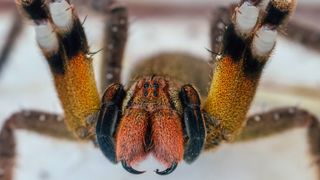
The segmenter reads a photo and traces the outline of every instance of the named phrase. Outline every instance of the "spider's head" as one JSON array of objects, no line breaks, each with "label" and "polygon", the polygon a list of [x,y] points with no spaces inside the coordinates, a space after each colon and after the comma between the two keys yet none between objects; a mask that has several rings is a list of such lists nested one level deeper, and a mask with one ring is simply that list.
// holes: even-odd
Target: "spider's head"
[{"label": "spider's head", "polygon": [[108,159],[115,163],[120,161],[125,169],[134,174],[144,173],[131,167],[140,162],[150,154],[154,156],[160,162],[168,168],[161,172],[156,170],[157,174],[164,175],[172,173],[182,159],[189,163],[193,162],[199,155],[203,147],[205,139],[205,126],[200,107],[200,99],[196,90],[190,85],[185,85],[179,88],[178,85],[160,76],[148,76],[137,80],[126,93],[121,84],[114,84],[108,87],[103,96],[102,101],[102,105],[98,119],[96,130],[98,143],[102,151]]}]

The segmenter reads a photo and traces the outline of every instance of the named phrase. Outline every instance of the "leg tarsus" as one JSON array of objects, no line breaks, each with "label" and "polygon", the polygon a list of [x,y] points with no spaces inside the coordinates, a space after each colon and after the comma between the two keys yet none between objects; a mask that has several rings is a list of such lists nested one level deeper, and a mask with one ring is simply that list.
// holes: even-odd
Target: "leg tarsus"
[{"label": "leg tarsus", "polygon": [[[221,54],[216,62],[213,76],[207,99],[204,104],[204,110],[210,117],[207,119],[215,119],[220,121],[220,127],[206,127],[214,130],[208,132],[207,141],[207,145],[215,141],[217,133],[213,131],[220,131],[224,139],[231,140],[237,136],[246,122],[246,115],[255,94],[264,66],[269,58],[276,43],[276,36],[278,28],[290,14],[293,11],[295,2],[290,0],[283,1],[281,0],[271,0],[267,9],[267,13],[259,12],[259,5],[262,1],[243,1],[236,7],[229,23],[226,27],[223,38]],[[291,12],[279,17],[275,17],[273,12],[271,6],[279,10]],[[275,18],[280,21],[275,22],[267,19],[271,17]]]}]

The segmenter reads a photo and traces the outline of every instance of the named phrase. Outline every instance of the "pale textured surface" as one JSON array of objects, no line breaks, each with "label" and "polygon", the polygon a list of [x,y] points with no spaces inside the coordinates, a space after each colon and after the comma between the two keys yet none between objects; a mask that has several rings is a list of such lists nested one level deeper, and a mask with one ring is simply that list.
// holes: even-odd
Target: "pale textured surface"
[{"label": "pale textured surface", "polygon": [[[87,144],[79,144],[42,137],[38,135],[24,131],[18,131],[18,153],[16,169],[16,180],[86,180],[90,179],[99,180],[110,179],[114,180],[139,179],[164,179],[169,180],[177,179],[186,180],[190,179],[243,180],[310,180],[314,179],[312,164],[308,156],[304,130],[297,130],[283,135],[244,144],[230,145],[225,145],[215,152],[203,154],[194,164],[190,165],[181,164],[172,175],[165,177],[156,176],[152,171],[159,166],[151,162],[144,162],[140,168],[148,170],[147,174],[139,176],[131,175],[124,171],[120,165],[115,166],[108,162],[100,151]],[[25,29],[18,44],[15,48],[15,53],[11,55],[10,62],[0,78],[0,123],[13,112],[19,110],[27,108],[39,109],[54,112],[62,112],[56,96],[47,65],[36,46],[34,30],[30,26]],[[210,56],[206,50],[209,46],[207,19],[197,20],[188,18],[184,19],[159,20],[145,20],[133,19],[129,33],[130,37],[127,50],[125,69],[129,70],[134,62],[139,59],[160,51],[170,50],[186,51],[206,58]],[[320,88],[320,54],[308,50],[300,46],[281,39],[278,44],[271,62],[267,66],[263,78],[265,82],[275,81],[281,84],[295,84]],[[102,20],[89,16],[85,25],[92,51],[100,49],[101,31],[103,29]],[[276,106],[280,104],[305,106],[305,98],[292,96],[288,99],[281,96],[285,100],[271,104]],[[0,14],[0,39],[4,38],[10,19],[8,15]],[[264,95],[262,85],[257,101],[258,105],[264,102],[267,109],[271,105]],[[94,56],[98,59],[99,55]]]},{"label": "pale textured surface", "polygon": [[50,11],[53,21],[57,27],[58,27],[65,30],[70,30],[72,25],[72,9],[71,9],[69,4],[65,1],[60,1],[62,2],[57,1],[57,2],[50,3],[50,6],[49,4]]},{"label": "pale textured surface", "polygon": [[55,52],[57,51],[59,46],[57,37],[55,33],[53,33],[53,29],[51,25],[47,22],[45,22],[42,24],[36,25],[35,28],[36,39],[40,47],[44,49],[44,51],[49,52]]},{"label": "pale textured surface", "polygon": [[271,51],[274,46],[276,42],[277,35],[277,31],[276,30],[272,30],[269,28],[265,26],[261,27],[257,32],[256,35],[253,41],[253,54],[257,55],[258,56],[266,56]]},{"label": "pale textured surface", "polygon": [[250,33],[257,23],[257,21],[260,9],[256,7],[248,2],[244,2],[239,8],[237,11],[236,16],[236,26],[242,35],[247,35]]}]

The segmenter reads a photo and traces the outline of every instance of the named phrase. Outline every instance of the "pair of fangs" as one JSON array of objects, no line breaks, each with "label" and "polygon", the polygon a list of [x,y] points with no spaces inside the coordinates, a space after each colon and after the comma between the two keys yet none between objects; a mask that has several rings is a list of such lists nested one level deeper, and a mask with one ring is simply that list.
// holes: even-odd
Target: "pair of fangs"
[{"label": "pair of fangs", "polygon": [[[171,173],[177,168],[178,164],[179,163],[173,163],[170,167],[162,171],[161,171],[158,169],[157,168],[154,172],[159,175],[167,175]],[[142,174],[146,172],[147,171],[140,171],[136,170],[130,166],[127,165],[125,161],[121,161],[121,163],[124,169],[129,172],[133,174]]]}]

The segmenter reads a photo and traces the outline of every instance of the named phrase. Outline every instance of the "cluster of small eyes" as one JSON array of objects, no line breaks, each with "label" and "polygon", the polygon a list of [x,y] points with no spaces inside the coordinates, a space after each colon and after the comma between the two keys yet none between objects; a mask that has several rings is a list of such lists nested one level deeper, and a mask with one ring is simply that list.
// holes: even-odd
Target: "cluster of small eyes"
[{"label": "cluster of small eyes", "polygon": [[[153,84],[154,91],[153,92],[154,97],[158,97],[158,94],[159,84],[155,82]],[[144,96],[147,97],[148,93],[148,89],[150,88],[150,84],[146,82],[145,84],[144,82]]]}]

